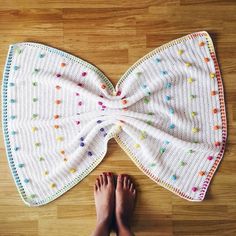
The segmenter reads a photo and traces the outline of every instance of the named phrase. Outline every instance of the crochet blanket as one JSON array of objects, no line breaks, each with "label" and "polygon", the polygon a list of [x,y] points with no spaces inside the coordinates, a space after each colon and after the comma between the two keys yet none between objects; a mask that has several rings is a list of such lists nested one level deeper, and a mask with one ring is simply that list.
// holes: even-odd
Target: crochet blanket
[{"label": "crochet blanket", "polygon": [[203,201],[212,178],[223,156],[226,142],[226,116],[222,80],[212,41],[208,33],[203,31],[193,33],[165,44],[155,49],[140,59],[126,71],[114,88],[107,77],[98,68],[78,57],[52,47],[37,43],[29,42],[22,42],[10,45],[5,66],[2,88],[3,96],[2,102],[3,114],[2,120],[6,150],[9,165],[16,185],[22,199],[28,206],[37,206],[49,203],[77,184],[91,172],[103,159],[107,151],[107,142],[113,137],[133,161],[145,174],[157,183],[181,197],[191,201]]}]

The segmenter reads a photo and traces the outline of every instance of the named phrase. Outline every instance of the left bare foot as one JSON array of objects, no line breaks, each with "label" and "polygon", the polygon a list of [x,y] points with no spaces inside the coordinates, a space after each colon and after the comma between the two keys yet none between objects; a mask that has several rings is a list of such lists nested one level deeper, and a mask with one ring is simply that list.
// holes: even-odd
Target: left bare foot
[{"label": "left bare foot", "polygon": [[[97,224],[96,228],[102,228],[105,236],[109,230],[111,226],[112,218],[114,214],[114,210],[115,192],[114,179],[112,173],[108,172],[110,173],[104,173],[97,178],[94,188],[94,195],[96,208],[97,218]],[[96,235],[98,234],[93,234]]]}]

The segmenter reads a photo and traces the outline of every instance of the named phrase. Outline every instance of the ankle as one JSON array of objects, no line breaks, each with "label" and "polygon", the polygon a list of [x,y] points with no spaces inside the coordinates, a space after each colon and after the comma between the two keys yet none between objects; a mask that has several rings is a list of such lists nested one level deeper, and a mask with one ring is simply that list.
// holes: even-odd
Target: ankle
[{"label": "ankle", "polygon": [[117,224],[117,235],[120,236],[133,236],[133,233],[132,233],[129,225],[123,224]]},{"label": "ankle", "polygon": [[102,236],[100,235],[108,236],[110,232],[110,230],[109,225],[105,222],[99,222],[97,221],[95,229],[93,233],[92,232],[92,236]]},{"label": "ankle", "polygon": [[[131,233],[130,226],[129,222],[121,219],[117,219],[117,229],[118,235],[132,235]],[[130,234],[127,234],[128,233]]]},{"label": "ankle", "polygon": [[108,230],[111,224],[111,220],[108,218],[104,218],[102,219],[97,219],[96,224],[96,226],[98,226],[106,228],[107,226]]}]

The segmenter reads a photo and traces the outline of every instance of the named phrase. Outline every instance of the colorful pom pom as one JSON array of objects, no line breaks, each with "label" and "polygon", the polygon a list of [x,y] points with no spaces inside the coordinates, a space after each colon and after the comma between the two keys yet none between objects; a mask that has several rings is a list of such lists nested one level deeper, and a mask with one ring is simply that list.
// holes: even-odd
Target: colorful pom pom
[{"label": "colorful pom pom", "polygon": [[55,188],[56,186],[56,184],[55,183],[51,183],[50,186],[51,188]]},{"label": "colorful pom pom", "polygon": [[106,89],[106,83],[105,85],[104,83],[100,85],[102,89]]},{"label": "colorful pom pom", "polygon": [[184,51],[180,49],[179,51],[178,49],[178,55],[182,55]]},{"label": "colorful pom pom", "polygon": [[199,132],[199,128],[194,127],[193,129],[192,127],[192,132],[195,133]]},{"label": "colorful pom pom", "polygon": [[207,159],[211,161],[213,158],[213,156],[208,156]]},{"label": "colorful pom pom", "polygon": [[166,71],[161,71],[162,76],[163,75],[167,75],[169,73]]},{"label": "colorful pom pom", "polygon": [[192,64],[189,62],[187,62],[185,63],[186,67],[190,67]]},{"label": "colorful pom pom", "polygon": [[143,100],[145,104],[148,104],[150,100],[146,97],[144,97],[144,100]]},{"label": "colorful pom pom", "polygon": [[18,70],[20,67],[16,65],[14,66],[14,70]]},{"label": "colorful pom pom", "polygon": [[213,130],[219,130],[220,128],[220,126],[219,125],[215,125],[214,127],[213,125]]},{"label": "colorful pom pom", "polygon": [[180,161],[180,166],[185,166],[187,164],[183,161]]},{"label": "colorful pom pom", "polygon": [[171,88],[172,84],[169,82],[165,84],[165,88]]},{"label": "colorful pom pom", "polygon": [[12,135],[16,135],[18,133],[16,131],[12,131],[11,133]]},{"label": "colorful pom pom", "polygon": [[38,128],[36,127],[32,127],[32,132],[34,132],[38,130]]},{"label": "colorful pom pom", "polygon": [[23,168],[25,165],[22,163],[18,164],[19,169],[20,168]]},{"label": "colorful pom pom", "polygon": [[218,113],[218,109],[217,108],[213,108],[215,109],[212,109],[213,114],[214,114]]},{"label": "colorful pom pom", "polygon": [[61,100],[57,100],[54,102],[58,105],[61,104]]},{"label": "colorful pom pom", "polygon": [[121,101],[123,105],[127,104],[127,101],[128,100],[125,99],[121,100]]},{"label": "colorful pom pom", "polygon": [[217,141],[214,143],[216,148],[217,147],[218,147],[222,144],[218,141]]},{"label": "colorful pom pom", "polygon": [[169,108],[169,110],[170,114],[174,114],[174,109],[173,108]]},{"label": "colorful pom pom", "polygon": [[215,78],[215,73],[210,73],[210,78],[213,78],[211,79]]},{"label": "colorful pom pom", "polygon": [[199,189],[197,187],[193,187],[192,190],[194,192],[195,192]]},{"label": "colorful pom pom", "polygon": [[27,178],[25,179],[24,180],[25,183],[29,183],[31,181]]},{"label": "colorful pom pom", "polygon": [[188,84],[189,83],[192,83],[193,81],[193,77],[192,79],[191,77],[187,79]]},{"label": "colorful pom pom", "polygon": [[91,151],[88,151],[88,155],[91,156],[93,155]]},{"label": "colorful pom pom", "polygon": [[191,93],[190,97],[191,99],[195,99],[196,97],[196,95],[192,95]]},{"label": "colorful pom pom", "polygon": [[171,97],[167,95],[166,94],[165,99],[166,101],[170,101],[171,99]]},{"label": "colorful pom pom", "polygon": [[61,141],[63,141],[63,137],[61,136],[57,137],[56,136],[56,140],[60,142]]},{"label": "colorful pom pom", "polygon": [[204,176],[205,175],[205,171],[200,171],[199,174],[200,176]]},{"label": "colorful pom pom", "polygon": [[176,175],[172,175],[171,179],[174,180],[178,179],[177,178]]},{"label": "colorful pom pom", "polygon": [[165,148],[161,147],[160,149],[160,153],[162,154],[167,150]]},{"label": "colorful pom pom", "polygon": [[70,173],[75,173],[76,171],[76,169],[74,168],[70,168]]},{"label": "colorful pom pom", "polygon": [[82,142],[80,142],[80,146],[82,147],[86,145]]},{"label": "colorful pom pom", "polygon": [[38,117],[38,114],[33,114],[32,117],[33,119]]},{"label": "colorful pom pom", "polygon": [[199,41],[199,46],[204,46],[205,44],[202,40],[200,43]]},{"label": "colorful pom pom", "polygon": [[85,77],[87,74],[87,72],[82,72],[82,76]]},{"label": "colorful pom pom", "polygon": [[213,90],[212,92],[211,90],[211,96],[215,96],[217,93],[217,92]]}]

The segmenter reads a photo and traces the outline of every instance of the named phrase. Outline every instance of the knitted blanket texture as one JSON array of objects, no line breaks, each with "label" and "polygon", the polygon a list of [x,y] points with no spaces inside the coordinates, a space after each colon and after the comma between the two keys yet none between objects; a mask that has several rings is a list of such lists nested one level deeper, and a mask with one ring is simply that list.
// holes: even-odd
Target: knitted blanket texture
[{"label": "knitted blanket texture", "polygon": [[10,45],[4,70],[2,88],[2,120],[4,137],[8,162],[16,185],[22,199],[28,206],[37,206],[49,203],[77,184],[91,172],[103,159],[106,154],[109,139],[114,138],[120,146],[140,169],[155,182],[181,197],[190,201],[203,201],[212,178],[224,154],[227,133],[226,116],[222,80],[212,40],[207,32],[203,31],[190,34],[170,42],[153,50],[140,59],[127,70],[114,87],[105,74],[92,64],[80,58],[55,48],[34,42],[21,42]]}]

